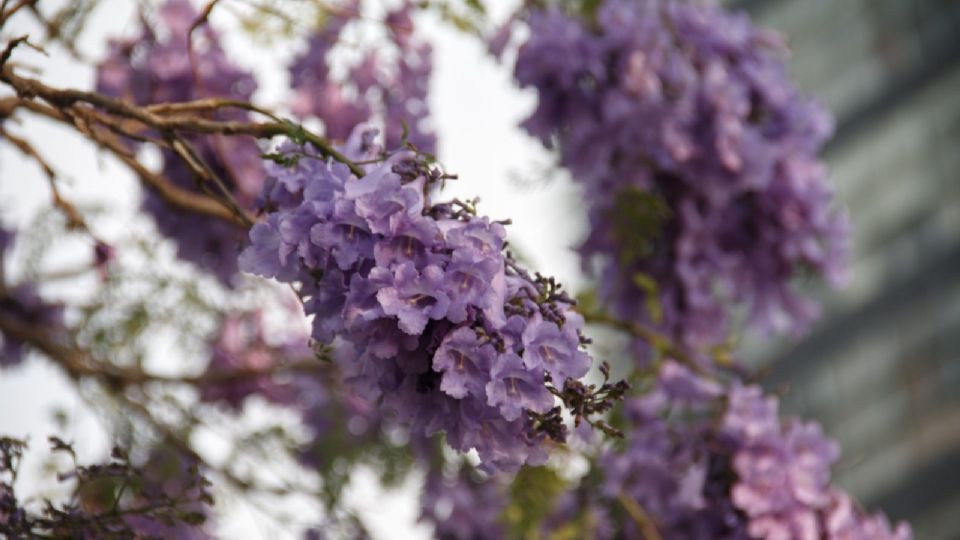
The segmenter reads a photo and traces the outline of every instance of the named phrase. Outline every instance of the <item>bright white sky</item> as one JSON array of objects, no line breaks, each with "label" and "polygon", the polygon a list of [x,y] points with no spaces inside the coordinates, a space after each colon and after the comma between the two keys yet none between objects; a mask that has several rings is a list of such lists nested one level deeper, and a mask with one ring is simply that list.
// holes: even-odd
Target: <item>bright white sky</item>
[{"label": "bright white sky", "polygon": [[[496,65],[478,42],[424,17],[422,26],[435,45],[435,74],[432,84],[432,110],[440,141],[440,157],[449,170],[461,174],[450,190],[452,196],[482,198],[481,210],[495,219],[511,218],[510,241],[534,268],[556,276],[574,290],[583,283],[576,258],[569,249],[582,234],[584,217],[573,187],[565,180],[550,183],[510,180],[518,174],[530,181],[550,162],[545,151],[515,126],[533,107],[533,95],[515,89],[508,70]],[[25,464],[21,486],[25,491],[48,493],[49,485],[39,484],[41,456],[46,454],[46,436],[57,431],[50,417],[54,406],[70,412],[70,426],[65,438],[75,440],[82,461],[103,458],[110,444],[95,415],[85,406],[59,370],[36,358],[19,369],[0,371],[0,433],[31,439],[34,451]],[[92,221],[96,233],[108,242],[140,224],[133,219],[139,199],[139,187],[127,171],[66,130],[33,119],[29,124],[10,128],[41,147],[54,167],[70,181],[62,189],[66,197],[81,204],[103,203],[111,209],[109,216]],[[430,538],[429,528],[416,525],[416,482],[395,493],[379,493],[370,474],[359,474],[350,494],[377,538],[403,539]],[[25,226],[50,201],[46,183],[35,165],[7,147],[0,150],[0,220],[7,225]],[[254,70],[262,81],[257,100],[270,106],[280,101],[286,77],[280,68],[293,51],[274,51],[250,44],[240,32],[222,32],[235,62]],[[103,0],[91,19],[80,50],[95,59],[103,56],[105,37],[134,32],[136,2],[129,0]],[[41,68],[40,78],[52,85],[92,88],[93,70],[53,48],[48,59],[20,48],[14,58]],[[231,514],[222,521],[219,533],[232,538],[278,537],[278,531],[264,528],[260,517],[239,505],[227,504]],[[77,245],[45,261],[51,269],[70,268],[89,257],[89,245]],[[85,286],[72,285],[44,290],[51,296],[66,299],[83,297]],[[38,31],[22,17],[12,22],[4,38]],[[509,0],[490,1],[494,20],[502,20],[516,2]],[[217,11],[213,20],[218,29],[228,29],[236,22],[223,10]]]}]

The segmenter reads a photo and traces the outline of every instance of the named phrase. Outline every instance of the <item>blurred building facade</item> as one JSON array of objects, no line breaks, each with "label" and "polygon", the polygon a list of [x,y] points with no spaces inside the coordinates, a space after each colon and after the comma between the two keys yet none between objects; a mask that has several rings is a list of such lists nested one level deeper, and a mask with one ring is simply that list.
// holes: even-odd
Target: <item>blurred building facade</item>
[{"label": "blurred building facade", "polygon": [[783,395],[784,413],[820,419],[828,433],[842,443],[844,456],[836,468],[836,479],[870,508],[883,508],[892,518],[910,520],[918,540],[960,539],[960,0],[740,0],[732,5],[750,11],[758,23],[784,32],[791,47],[793,72],[805,90],[821,97],[837,116],[837,134],[825,151],[840,201],[848,208],[854,226],[850,278],[844,290],[823,293],[824,314],[815,329],[801,341],[784,342],[764,349],[747,346],[748,356],[764,366],[767,387]]}]

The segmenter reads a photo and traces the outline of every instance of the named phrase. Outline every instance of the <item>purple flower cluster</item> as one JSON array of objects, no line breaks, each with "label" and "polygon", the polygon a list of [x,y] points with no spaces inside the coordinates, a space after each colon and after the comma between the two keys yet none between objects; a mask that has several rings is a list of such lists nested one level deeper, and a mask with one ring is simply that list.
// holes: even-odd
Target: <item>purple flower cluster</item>
[{"label": "purple flower cluster", "polygon": [[[333,345],[337,362],[358,393],[374,400],[378,395],[417,436],[445,432],[448,444],[462,452],[475,448],[487,469],[515,469],[526,462],[541,462],[546,456],[543,432],[537,429],[540,419],[555,409],[554,390],[587,373],[592,360],[580,349],[583,320],[570,309],[572,302],[549,280],[529,277],[504,251],[505,230],[501,224],[473,215],[469,203],[431,203],[430,192],[439,175],[405,152],[368,167],[364,176],[357,179],[345,165],[317,157],[302,157],[290,167],[272,166],[262,202],[271,212],[250,231],[252,245],[239,257],[242,270],[298,285],[307,315],[313,316],[313,339]],[[346,153],[359,160],[380,152],[371,145],[372,132],[357,133],[348,143]],[[295,149],[300,156],[311,154],[308,148]]]},{"label": "purple flower cluster", "polygon": [[359,458],[364,450],[374,445],[383,445],[382,437],[386,428],[382,412],[374,401],[344,386],[339,377],[298,377],[294,382],[289,405],[300,414],[303,424],[312,432],[309,441],[298,449],[297,456],[300,462],[315,469],[328,473],[338,460]]},{"label": "purple flower cluster", "polygon": [[578,489],[571,490],[564,493],[554,503],[552,511],[540,525],[541,538],[592,538],[597,540],[626,537],[623,533],[616,537],[617,525],[612,517],[610,509],[599,500],[599,494],[590,488],[594,486],[581,485]]},{"label": "purple flower cluster", "polygon": [[[322,363],[310,347],[306,335],[295,332],[281,343],[270,343],[262,311],[254,311],[224,317],[216,335],[210,342],[210,361],[198,385],[202,402],[225,404],[236,411],[241,411],[246,398],[257,395],[275,404],[288,407],[297,412],[312,435],[307,443],[297,449],[296,455],[303,464],[328,472],[335,458],[341,457],[347,450],[357,455],[363,446],[377,441],[383,427],[383,415],[373,401],[344,387],[337,366]],[[285,377],[283,371],[296,361],[301,369]],[[303,317],[302,313],[298,308],[296,316]]]},{"label": "purple flower cluster", "polygon": [[848,495],[830,486],[830,466],[840,454],[835,444],[824,437],[818,424],[795,422],[781,424],[778,418],[776,398],[765,396],[758,387],[734,387],[728,395],[727,410],[722,422],[721,432],[736,444],[731,463],[737,479],[731,489],[730,496],[735,507],[747,517],[747,529],[750,537],[774,540],[797,538],[804,539],[880,539],[905,540],[911,537],[909,527],[902,523],[892,530],[884,515],[870,516],[855,508]]},{"label": "purple flower cluster", "polygon": [[[28,282],[12,285],[3,282],[5,256],[14,243],[16,234],[12,231],[0,226],[0,323],[6,323],[30,331],[41,327],[55,335],[65,332],[65,325],[63,317],[63,306],[58,303],[45,302],[40,296],[34,283]],[[19,364],[23,361],[25,344],[22,339],[6,334],[0,329],[0,368],[11,367]]]},{"label": "purple flower cluster", "polygon": [[322,120],[327,138],[341,141],[346,140],[355,128],[362,123],[374,123],[383,127],[386,149],[397,150],[403,143],[406,130],[406,141],[426,153],[436,153],[436,137],[428,123],[429,111],[427,97],[432,66],[430,45],[415,38],[412,12],[416,6],[407,0],[397,9],[388,13],[382,22],[388,31],[389,45],[364,51],[360,60],[349,68],[345,77],[336,77],[331,68],[332,50],[339,41],[345,28],[361,18],[361,0],[349,0],[342,5],[331,9],[325,23],[310,39],[307,48],[290,66],[291,86],[294,92],[293,112],[302,117],[314,116]]},{"label": "purple flower cluster", "polygon": [[[200,400],[208,402],[222,402],[237,410],[241,409],[245,399],[252,394],[257,394],[274,403],[287,403],[291,398],[291,385],[277,381],[271,370],[281,367],[284,361],[310,358],[314,355],[307,345],[305,335],[302,340],[291,340],[288,344],[277,346],[267,343],[262,313],[253,312],[236,315],[228,315],[222,320],[217,336],[210,342],[210,359],[206,372],[207,379],[200,384]],[[226,374],[237,376],[221,377]]]},{"label": "purple flower cluster", "polygon": [[[746,15],[731,14],[709,3],[662,0],[607,0],[598,7],[593,20],[585,21],[552,8],[531,12],[529,39],[520,47],[514,75],[520,84],[537,90],[538,106],[522,126],[546,145],[558,147],[561,162],[583,187],[592,232],[580,248],[587,268],[599,270],[601,292],[623,319],[652,321],[683,344],[699,347],[721,343],[729,331],[728,303],[732,301],[747,306],[753,323],[778,329],[800,330],[815,314],[815,306],[792,288],[791,279],[805,268],[833,280],[841,279],[847,226],[844,216],[831,208],[832,194],[817,152],[832,130],[832,119],[819,105],[803,97],[790,81],[782,59],[785,50],[775,36],[753,27]],[[647,313],[651,295],[660,301],[659,316]]]},{"label": "purple flower cluster", "polygon": [[[98,65],[97,90],[107,95],[122,98],[141,105],[218,97],[249,100],[258,86],[253,76],[232,64],[218,43],[218,35],[206,24],[194,31],[193,50],[188,49],[190,28],[199,16],[189,0],[167,0],[160,9],[161,18],[155,29],[145,26],[137,38],[110,41],[108,56]],[[244,236],[236,227],[172,208],[155,193],[147,191],[142,208],[154,218],[160,232],[176,243],[178,256],[217,276],[223,283],[229,285],[237,272],[236,259]],[[262,187],[263,171],[259,146],[250,138],[211,135],[189,138],[199,156],[221,180],[241,207],[250,207]],[[215,186],[201,186],[192,171],[172,150],[162,149],[163,175],[179,187],[221,195]],[[217,120],[248,120],[248,113],[241,111],[216,112]]]},{"label": "purple flower cluster", "polygon": [[506,500],[501,491],[502,486],[498,486],[494,481],[481,482],[471,478],[468,470],[463,469],[454,476],[450,477],[435,471],[428,476],[421,497],[421,521],[434,525],[434,538],[442,540],[495,540],[506,537],[501,519]]},{"label": "purple flower cluster", "polygon": [[[636,504],[648,514],[664,538],[714,539],[747,538],[739,515],[728,497],[727,461],[712,448],[719,444],[708,423],[711,411],[722,394],[721,385],[699,378],[679,364],[668,361],[663,366],[659,377],[651,390],[643,395],[627,402],[625,414],[630,428],[626,436],[626,446],[620,451],[609,451],[600,458],[599,467],[605,479],[601,491],[604,497],[613,505]],[[636,536],[642,536],[636,522],[628,519],[622,526]]]},{"label": "purple flower cluster", "polygon": [[[43,300],[37,292],[36,286],[32,283],[20,283],[22,284],[0,290],[0,319],[7,319],[28,329],[44,328],[53,333],[64,332],[63,305],[56,303],[49,303]],[[0,367],[10,367],[22,363],[24,352],[24,341],[7,335],[0,332]]]},{"label": "purple flower cluster", "polygon": [[[623,451],[610,450],[599,461],[604,480],[603,493],[610,501],[643,508],[664,538],[803,540],[878,539],[903,540],[911,537],[909,527],[904,523],[892,530],[883,515],[870,516],[854,506],[846,494],[830,485],[830,467],[840,454],[835,444],[824,437],[817,423],[781,422],[775,398],[764,395],[760,388],[735,385],[725,390],[723,385],[697,375],[676,363],[666,361],[652,390],[628,403],[627,416],[631,427]],[[636,527],[637,523],[625,523],[624,528]]]}]

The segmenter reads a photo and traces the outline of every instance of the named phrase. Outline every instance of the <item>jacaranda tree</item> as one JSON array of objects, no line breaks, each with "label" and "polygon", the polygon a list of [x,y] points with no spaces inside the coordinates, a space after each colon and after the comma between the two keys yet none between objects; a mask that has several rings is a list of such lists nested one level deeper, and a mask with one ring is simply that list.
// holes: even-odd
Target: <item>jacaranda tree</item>
[{"label": "jacaranda tree", "polygon": [[[799,276],[841,281],[848,228],[817,152],[832,133],[831,115],[790,81],[780,37],[711,2],[688,0],[537,0],[524,3],[506,22],[490,22],[482,2],[251,1],[235,0],[141,2],[139,28],[124,38],[110,37],[104,57],[86,60],[74,45],[97,2],[81,0],[56,9],[39,0],[2,0],[0,142],[35,162],[48,181],[52,207],[28,230],[0,229],[0,251],[40,253],[61,233],[89,239],[90,251],[78,273],[94,272],[97,285],[81,302],[57,300],[26,257],[0,259],[0,373],[16,371],[29,351],[61,369],[111,425],[115,451],[101,463],[81,463],[65,434],[51,433],[51,452],[73,464],[58,473],[72,495],[61,501],[26,500],[13,489],[24,452],[47,452],[10,437],[0,438],[0,535],[11,538],[205,538],[212,535],[218,497],[305,497],[318,511],[307,538],[365,538],[367,528],[342,495],[358,467],[375,470],[384,487],[423,477],[420,519],[444,539],[908,539],[911,531],[859,506],[829,478],[840,451],[815,422],[780,418],[777,398],[764,392],[731,343],[734,332],[803,333],[817,309],[797,283]],[[594,285],[574,295],[510,248],[510,222],[486,217],[482,204],[445,195],[448,182],[471,185],[470,171],[445,170],[430,119],[431,45],[417,29],[427,11],[483,44],[537,101],[521,128],[543,144],[577,186],[590,231],[576,249]],[[89,221],[98,210],[76,205],[57,188],[64,179],[48,160],[58,141],[31,142],[22,132],[40,120],[74,131],[140,180],[141,212],[155,224],[154,233],[123,243],[105,243]],[[289,59],[285,98],[269,108],[253,100],[260,81],[226,50],[210,21],[216,9],[230,12],[238,38],[287,40],[298,52]],[[18,55],[54,46],[96,65],[95,89],[51,85]],[[251,400],[293,422],[268,420],[235,437],[227,460],[210,460],[197,431],[239,422]],[[173,335],[182,355],[161,368],[145,360],[158,335]],[[300,472],[282,481],[236,465],[243,456]],[[40,35],[14,35],[17,20],[39,22]],[[593,340],[624,335],[624,347],[599,347]],[[162,246],[173,244],[178,263],[160,264]]]}]

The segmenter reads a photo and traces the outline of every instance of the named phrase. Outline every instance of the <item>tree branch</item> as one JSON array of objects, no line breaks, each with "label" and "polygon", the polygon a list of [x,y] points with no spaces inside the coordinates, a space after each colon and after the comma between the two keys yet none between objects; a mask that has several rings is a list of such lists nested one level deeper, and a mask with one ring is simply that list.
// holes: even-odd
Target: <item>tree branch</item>
[{"label": "tree branch", "polygon": [[[231,209],[217,199],[179,187],[161,174],[153,172],[137,160],[132,151],[111,133],[94,129],[85,113],[90,111],[78,111],[70,108],[71,114],[48,105],[15,97],[0,98],[0,118],[9,117],[16,108],[22,107],[30,111],[72,126],[99,146],[112,154],[134,172],[144,184],[156,192],[166,203],[181,210],[211,217],[232,223],[245,229],[253,218],[247,215],[245,219],[239,219]],[[76,116],[84,116],[83,120]]]},{"label": "tree branch", "polygon": [[196,375],[170,376],[147,373],[141,369],[124,367],[97,360],[90,352],[69,343],[65,336],[58,336],[39,326],[26,324],[8,316],[0,316],[0,332],[9,338],[29,344],[64,368],[70,377],[76,380],[83,378],[94,378],[103,380],[111,386],[132,386],[155,383],[197,385],[226,383],[282,373],[315,373],[326,368],[326,364],[315,359],[303,360],[281,364],[267,368],[246,368],[212,371]]},{"label": "tree branch", "polygon": [[617,496],[618,500],[631,518],[637,523],[645,540],[663,540],[652,519],[639,503],[624,491],[620,491]]},{"label": "tree branch", "polygon": [[39,0],[20,0],[14,5],[8,8],[6,6],[8,2],[5,0],[0,8],[0,28],[2,28],[9,18],[22,9],[29,6],[33,6]]},{"label": "tree branch", "polygon": [[[71,89],[61,89],[50,87],[37,80],[15,75],[9,67],[5,67],[0,73],[0,79],[15,89],[19,97],[26,99],[40,98],[59,109],[82,103],[94,106],[111,113],[138,121],[148,127],[167,132],[178,131],[205,134],[244,135],[267,139],[279,136],[300,137],[314,146],[323,155],[348,166],[352,173],[358,177],[364,176],[365,172],[359,165],[335,149],[329,141],[310,132],[290,121],[250,122],[208,120],[203,118],[175,116],[169,117],[156,114],[147,108],[134,105],[122,100],[111,98],[97,93]],[[236,106],[236,102],[231,102],[231,106]]]},{"label": "tree branch", "polygon": [[9,133],[0,123],[0,137],[9,141],[22,153],[26,156],[34,159],[43,171],[49,185],[54,206],[63,213],[67,220],[67,227],[72,229],[89,230],[81,214],[73,204],[62,197],[56,182],[56,174],[52,167],[36,150],[27,140]]},{"label": "tree branch", "polygon": [[645,342],[657,351],[678,361],[692,368],[702,372],[702,368],[687,351],[664,336],[638,323],[618,319],[606,312],[590,310],[578,310],[586,322],[590,323],[606,325],[624,332]]}]

